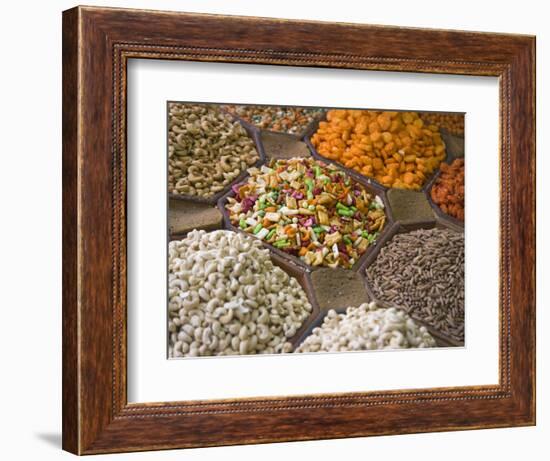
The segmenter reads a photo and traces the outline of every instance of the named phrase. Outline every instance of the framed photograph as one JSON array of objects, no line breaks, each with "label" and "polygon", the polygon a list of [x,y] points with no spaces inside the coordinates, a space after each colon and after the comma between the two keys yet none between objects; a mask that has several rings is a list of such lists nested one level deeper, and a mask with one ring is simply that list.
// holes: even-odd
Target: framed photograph
[{"label": "framed photograph", "polygon": [[86,454],[533,425],[535,417],[535,38],[528,36],[87,7],[76,7],[63,13],[63,449],[78,454]]}]

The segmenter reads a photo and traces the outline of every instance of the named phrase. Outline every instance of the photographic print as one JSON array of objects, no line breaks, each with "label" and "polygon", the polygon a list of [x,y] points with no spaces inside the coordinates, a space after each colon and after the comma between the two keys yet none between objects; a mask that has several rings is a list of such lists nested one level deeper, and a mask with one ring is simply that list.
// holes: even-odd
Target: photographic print
[{"label": "photographic print", "polygon": [[464,114],[360,109],[168,102],[167,112],[169,240],[168,257],[168,354],[170,358],[237,355],[362,351],[465,346],[464,304]]}]

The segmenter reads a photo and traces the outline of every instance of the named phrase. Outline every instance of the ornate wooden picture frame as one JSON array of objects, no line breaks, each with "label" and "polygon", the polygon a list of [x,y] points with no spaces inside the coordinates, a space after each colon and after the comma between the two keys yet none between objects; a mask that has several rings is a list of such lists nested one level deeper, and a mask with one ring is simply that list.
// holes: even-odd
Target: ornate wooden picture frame
[{"label": "ornate wooden picture frame", "polygon": [[[78,454],[85,454],[209,446],[531,425],[535,424],[535,38],[528,36],[346,24],[87,7],[79,7],[63,12],[63,449]],[[127,62],[132,58],[303,66],[499,77],[500,96],[500,280],[499,385],[297,396],[135,404],[127,400],[126,261],[126,148]]]}]

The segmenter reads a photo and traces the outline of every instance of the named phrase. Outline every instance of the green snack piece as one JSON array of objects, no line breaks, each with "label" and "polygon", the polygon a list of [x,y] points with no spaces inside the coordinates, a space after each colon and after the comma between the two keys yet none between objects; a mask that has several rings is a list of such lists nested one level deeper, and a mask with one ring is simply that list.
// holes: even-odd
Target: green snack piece
[{"label": "green snack piece", "polygon": [[275,234],[276,230],[276,228],[274,228],[270,230],[266,237],[266,240],[268,240]]},{"label": "green snack piece", "polygon": [[378,233],[373,233],[375,234],[369,234],[367,235],[367,239],[369,243],[370,244],[371,244],[375,242],[378,235]]},{"label": "green snack piece", "polygon": [[287,239],[281,239],[274,242],[273,245],[278,248],[282,248],[290,245],[290,244]]},{"label": "green snack piece", "polygon": [[370,234],[366,231],[362,231],[361,236],[367,240],[370,244],[374,243],[376,239],[379,234],[379,232],[376,232],[372,234]]},{"label": "green snack piece", "polygon": [[345,235],[343,238],[344,243],[348,244],[348,245],[352,244],[352,240],[350,239],[348,235]]},{"label": "green snack piece", "polygon": [[254,227],[253,232],[253,234],[257,234],[262,228],[263,227],[261,223],[259,223]]},{"label": "green snack piece", "polygon": [[245,220],[244,219],[240,219],[239,224],[239,226],[241,229],[245,229],[247,226],[247,224]]},{"label": "green snack piece", "polygon": [[340,209],[337,209],[337,213],[342,216],[348,217],[352,217],[354,214],[355,213],[351,210],[347,210],[342,208],[338,208]]}]

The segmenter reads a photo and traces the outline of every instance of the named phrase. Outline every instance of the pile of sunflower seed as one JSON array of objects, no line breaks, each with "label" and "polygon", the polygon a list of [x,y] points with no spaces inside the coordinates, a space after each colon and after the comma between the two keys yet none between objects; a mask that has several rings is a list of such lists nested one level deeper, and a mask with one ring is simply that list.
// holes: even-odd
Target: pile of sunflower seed
[{"label": "pile of sunflower seed", "polygon": [[445,334],[458,341],[464,341],[464,234],[446,229],[423,229],[395,235],[381,250],[376,260],[366,271],[366,275],[377,298],[405,308],[411,316],[425,322]]}]

